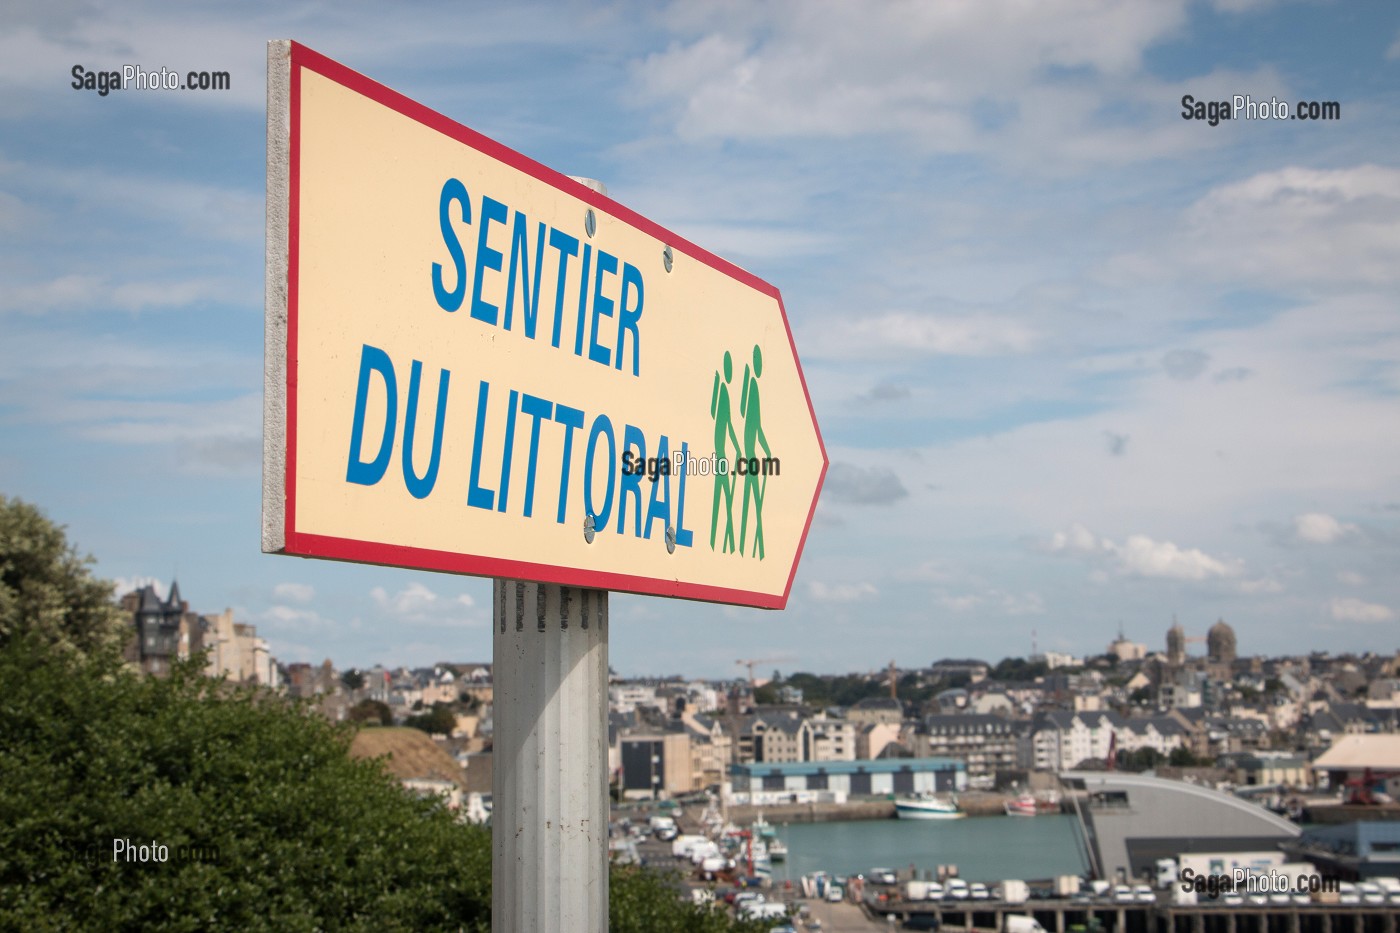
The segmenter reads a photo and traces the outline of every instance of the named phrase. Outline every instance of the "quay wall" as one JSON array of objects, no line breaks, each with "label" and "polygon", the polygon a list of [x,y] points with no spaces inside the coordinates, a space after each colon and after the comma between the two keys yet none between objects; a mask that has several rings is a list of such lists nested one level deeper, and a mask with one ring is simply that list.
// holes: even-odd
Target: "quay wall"
[{"label": "quay wall", "polygon": [[[730,820],[739,826],[750,824],[761,814],[767,822],[777,825],[783,823],[813,823],[855,820],[886,819],[895,817],[895,801],[885,797],[855,799],[842,804],[832,803],[794,803],[761,806],[731,805],[728,812]],[[970,816],[1002,815],[1007,797],[1003,794],[970,793],[958,795],[958,804]]]}]

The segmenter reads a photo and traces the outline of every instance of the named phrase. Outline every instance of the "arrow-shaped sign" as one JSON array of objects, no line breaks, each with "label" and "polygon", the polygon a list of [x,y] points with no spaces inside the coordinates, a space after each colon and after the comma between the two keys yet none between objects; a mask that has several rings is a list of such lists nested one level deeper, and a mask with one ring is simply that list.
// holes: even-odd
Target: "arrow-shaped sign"
[{"label": "arrow-shaped sign", "polygon": [[597,193],[298,44],[288,44],[285,70],[272,76],[270,104],[284,119],[270,121],[264,551],[778,608],[784,607],[828,464],[778,289]]}]

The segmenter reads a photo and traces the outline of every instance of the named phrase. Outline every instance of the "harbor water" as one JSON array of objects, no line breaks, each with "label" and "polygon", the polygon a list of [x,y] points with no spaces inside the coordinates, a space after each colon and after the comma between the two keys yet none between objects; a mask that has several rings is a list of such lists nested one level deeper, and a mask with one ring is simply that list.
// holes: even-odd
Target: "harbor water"
[{"label": "harbor water", "polygon": [[875,866],[907,871],[912,864],[921,874],[934,872],[941,865],[955,865],[964,880],[992,882],[1008,879],[1040,880],[1068,874],[1082,874],[1087,868],[1074,816],[1049,814],[1030,818],[995,816],[923,821],[891,819],[780,825],[776,830],[789,849],[787,860],[773,865],[774,880],[794,879],[818,870],[837,875],[863,873]]}]

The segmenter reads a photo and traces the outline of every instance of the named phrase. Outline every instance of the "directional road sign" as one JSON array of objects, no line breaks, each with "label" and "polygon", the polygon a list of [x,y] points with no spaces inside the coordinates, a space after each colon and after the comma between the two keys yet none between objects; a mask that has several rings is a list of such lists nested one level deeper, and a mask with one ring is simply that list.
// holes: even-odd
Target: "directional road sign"
[{"label": "directional road sign", "polygon": [[287,42],[270,75],[264,551],[778,608],[785,605],[828,463],[778,289],[606,197],[303,46]]}]

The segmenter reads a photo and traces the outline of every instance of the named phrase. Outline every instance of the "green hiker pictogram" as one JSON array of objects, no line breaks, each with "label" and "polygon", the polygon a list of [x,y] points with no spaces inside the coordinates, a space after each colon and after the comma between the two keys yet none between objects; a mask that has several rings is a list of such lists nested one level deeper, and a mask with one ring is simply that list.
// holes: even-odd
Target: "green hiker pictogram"
[{"label": "green hiker pictogram", "polygon": [[[726,463],[730,460],[727,452],[728,444],[732,438],[735,455],[740,455],[741,448],[733,423],[729,387],[732,380],[733,366],[730,353],[726,351],[723,358],[722,375],[720,371],[715,372],[712,391],[711,413],[715,420],[714,455],[717,463]],[[735,549],[732,517],[734,485],[733,476],[726,470],[716,470],[712,512],[710,546],[714,550],[721,498],[725,500],[725,529],[722,545],[723,552],[728,553]]]},{"label": "green hiker pictogram", "polygon": [[756,447],[761,447],[765,461],[773,456],[762,426],[759,381],[762,371],[762,355],[759,345],[753,347],[752,378],[748,366],[745,367],[741,392],[740,412],[744,419],[744,447],[742,454],[751,466],[744,476],[744,487],[739,544],[739,552],[743,554],[748,522],[750,497],[754,503],[755,532],[752,554],[762,560],[764,556],[762,521],[762,510],[767,478],[766,470],[761,478],[752,467],[758,460]]}]

